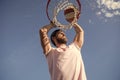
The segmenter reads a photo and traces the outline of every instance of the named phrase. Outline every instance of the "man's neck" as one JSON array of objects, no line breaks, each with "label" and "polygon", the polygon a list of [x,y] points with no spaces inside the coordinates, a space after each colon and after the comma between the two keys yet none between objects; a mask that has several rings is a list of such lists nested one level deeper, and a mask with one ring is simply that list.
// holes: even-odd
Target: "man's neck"
[{"label": "man's neck", "polygon": [[57,47],[66,47],[68,45],[64,44],[58,44]]}]

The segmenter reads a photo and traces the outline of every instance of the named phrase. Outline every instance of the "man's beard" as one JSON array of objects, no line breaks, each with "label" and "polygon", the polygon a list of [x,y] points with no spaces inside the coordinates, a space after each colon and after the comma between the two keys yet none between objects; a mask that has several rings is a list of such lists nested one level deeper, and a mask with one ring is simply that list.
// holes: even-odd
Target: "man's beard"
[{"label": "man's beard", "polygon": [[56,39],[59,44],[66,44],[67,43],[67,39],[65,38],[58,38]]}]

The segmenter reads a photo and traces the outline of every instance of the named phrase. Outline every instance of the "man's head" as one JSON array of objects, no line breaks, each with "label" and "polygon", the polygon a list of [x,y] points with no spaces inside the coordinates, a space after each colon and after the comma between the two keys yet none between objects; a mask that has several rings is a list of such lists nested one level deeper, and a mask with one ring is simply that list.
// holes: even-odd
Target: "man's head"
[{"label": "man's head", "polygon": [[53,31],[51,35],[51,41],[55,46],[63,44],[66,44],[67,42],[67,38],[65,34],[61,29],[56,29],[58,30]]}]

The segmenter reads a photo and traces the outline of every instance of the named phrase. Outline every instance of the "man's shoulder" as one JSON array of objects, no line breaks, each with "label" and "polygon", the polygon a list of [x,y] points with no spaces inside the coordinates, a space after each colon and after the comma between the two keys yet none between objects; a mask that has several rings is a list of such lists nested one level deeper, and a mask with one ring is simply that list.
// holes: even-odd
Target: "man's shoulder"
[{"label": "man's shoulder", "polygon": [[71,48],[75,48],[79,50],[82,48],[78,48],[80,47],[74,42],[73,42],[68,46]]}]

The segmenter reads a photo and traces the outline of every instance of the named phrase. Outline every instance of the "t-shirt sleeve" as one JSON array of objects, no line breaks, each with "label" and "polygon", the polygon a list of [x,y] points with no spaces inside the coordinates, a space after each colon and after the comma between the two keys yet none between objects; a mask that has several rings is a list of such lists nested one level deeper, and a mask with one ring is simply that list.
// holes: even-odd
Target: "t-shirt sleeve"
[{"label": "t-shirt sleeve", "polygon": [[46,57],[47,62],[49,67],[49,71],[51,75],[53,73],[51,73],[53,69],[53,59],[54,49],[52,48],[49,52],[47,56]]},{"label": "t-shirt sleeve", "polygon": [[47,60],[50,59],[52,59],[54,49],[52,47],[46,56]]},{"label": "t-shirt sleeve", "polygon": [[82,50],[81,49],[77,44],[73,42],[74,43],[70,44],[78,50]]}]

